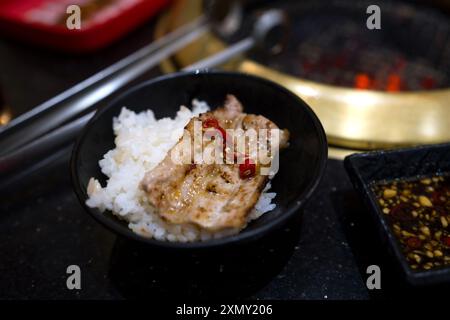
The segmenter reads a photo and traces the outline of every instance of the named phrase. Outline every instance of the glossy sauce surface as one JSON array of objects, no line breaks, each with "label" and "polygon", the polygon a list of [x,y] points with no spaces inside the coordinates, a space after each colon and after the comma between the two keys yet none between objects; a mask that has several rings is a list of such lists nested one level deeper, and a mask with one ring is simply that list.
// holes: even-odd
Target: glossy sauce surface
[{"label": "glossy sauce surface", "polygon": [[426,270],[446,267],[450,267],[450,177],[446,175],[378,183],[373,186],[373,190],[377,198],[378,204],[397,239],[409,265],[414,270]]}]

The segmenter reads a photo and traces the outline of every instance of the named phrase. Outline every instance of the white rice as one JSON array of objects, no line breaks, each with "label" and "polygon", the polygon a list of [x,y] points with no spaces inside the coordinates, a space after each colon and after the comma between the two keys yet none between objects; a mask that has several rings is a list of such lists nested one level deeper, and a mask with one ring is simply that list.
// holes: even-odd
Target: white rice
[{"label": "white rice", "polygon": [[[177,225],[165,222],[146,204],[144,192],[140,189],[139,185],[145,174],[159,163],[182,136],[184,128],[191,118],[209,110],[208,104],[194,100],[192,111],[182,105],[174,120],[170,118],[155,119],[153,112],[149,110],[137,114],[124,107],[118,117],[113,119],[113,128],[115,136],[115,148],[107,152],[99,163],[102,171],[108,178],[106,186],[102,187],[96,178],[90,178],[87,192],[90,198],[85,202],[89,207],[98,208],[102,211],[109,210],[119,217],[129,222],[129,228],[136,233],[145,237],[161,240],[187,242],[217,238],[236,233],[241,230],[234,229],[217,232],[210,232],[191,224]],[[267,192],[270,187],[269,182],[254,208],[248,217],[249,221],[260,217],[263,213],[273,210],[276,205],[271,203],[277,194]]]}]

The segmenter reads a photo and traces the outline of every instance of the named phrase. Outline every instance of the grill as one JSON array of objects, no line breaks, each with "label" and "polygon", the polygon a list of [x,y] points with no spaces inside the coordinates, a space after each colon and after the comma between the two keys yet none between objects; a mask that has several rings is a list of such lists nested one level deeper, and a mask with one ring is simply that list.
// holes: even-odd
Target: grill
[{"label": "grill", "polygon": [[[290,18],[289,40],[284,50],[276,56],[259,51],[252,52],[223,66],[226,69],[251,73],[268,78],[285,86],[297,94],[312,107],[325,127],[330,146],[330,156],[340,158],[358,150],[389,148],[450,141],[450,110],[447,105],[450,99],[450,23],[447,14],[427,2],[409,1],[380,1],[376,3],[381,9],[381,30],[369,30],[366,25],[368,1],[282,1],[270,2],[270,7],[276,6],[285,9]],[[220,50],[232,42],[211,33],[182,50],[172,58],[162,63],[162,69],[167,72],[174,71]],[[157,38],[199,15],[203,12],[202,0],[189,1],[177,0],[173,11],[159,21],[156,32]]]},{"label": "grill", "polygon": [[438,89],[450,87],[450,25],[447,17],[436,10],[424,9],[419,6],[408,6],[399,2],[395,3],[378,2],[382,10],[381,30],[368,31],[365,27],[367,15],[364,10],[370,3],[360,3],[355,6],[353,2],[298,1],[294,3],[280,4],[290,15],[292,23],[290,39],[286,48],[281,54],[271,57],[254,54],[250,56],[257,62],[277,70],[302,78],[330,85],[395,92]]}]

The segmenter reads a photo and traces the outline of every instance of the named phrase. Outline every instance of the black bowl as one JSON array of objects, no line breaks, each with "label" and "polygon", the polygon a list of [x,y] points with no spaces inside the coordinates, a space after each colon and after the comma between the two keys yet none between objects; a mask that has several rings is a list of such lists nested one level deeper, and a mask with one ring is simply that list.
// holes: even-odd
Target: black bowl
[{"label": "black bowl", "polygon": [[375,194],[372,189],[373,185],[379,182],[397,180],[407,180],[416,177],[430,176],[450,172],[450,144],[442,144],[438,145],[432,145],[386,151],[384,150],[371,152],[363,154],[356,154],[346,157],[344,163],[355,188],[361,195],[368,207],[379,235],[382,245],[386,246],[387,251],[394,257],[407,282],[413,285],[430,285],[450,282],[450,268],[434,269],[423,271],[415,271],[410,268],[397,239],[379,205]]},{"label": "black bowl", "polygon": [[[327,143],[325,133],[318,119],[308,105],[295,95],[281,86],[267,80],[246,74],[210,71],[204,72],[171,74],[147,81],[129,90],[106,106],[100,109],[85,127],[74,148],[71,161],[72,179],[77,196],[88,212],[99,222],[120,235],[155,246],[167,248],[208,248],[232,244],[239,244],[257,239],[284,224],[297,213],[316,188],[323,174],[327,158]],[[277,125],[290,131],[290,146],[281,152],[279,170],[272,182],[272,190],[277,193],[275,200],[277,207],[251,223],[237,235],[202,242],[182,243],[168,242],[145,238],[132,232],[124,221],[119,220],[109,212],[103,213],[96,209],[89,208],[85,204],[87,197],[86,188],[90,177],[96,177],[104,186],[106,178],[101,172],[98,162],[108,150],[114,148],[114,137],[112,127],[112,118],[118,115],[123,105],[134,111],[153,110],[157,118],[174,116],[180,105],[190,106],[193,98],[204,100],[213,108],[221,105],[227,93],[233,94],[243,103],[244,109],[247,113],[261,114],[273,120]]]}]

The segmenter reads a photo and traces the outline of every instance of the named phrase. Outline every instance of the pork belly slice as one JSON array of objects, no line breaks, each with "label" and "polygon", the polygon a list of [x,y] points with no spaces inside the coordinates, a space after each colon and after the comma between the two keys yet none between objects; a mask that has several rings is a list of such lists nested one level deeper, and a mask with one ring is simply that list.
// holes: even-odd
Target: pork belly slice
[{"label": "pork belly slice", "polygon": [[[147,200],[151,206],[155,208],[160,217],[166,221],[175,224],[194,224],[210,231],[217,231],[232,228],[244,228],[247,222],[247,217],[257,201],[268,180],[268,176],[257,174],[249,178],[241,179],[239,164],[194,164],[191,158],[192,164],[176,164],[172,162],[171,151],[175,148],[180,147],[181,138],[160,164],[146,174],[141,183],[141,188],[145,191]],[[192,119],[184,128],[193,135],[193,124],[195,120],[205,120],[215,118],[223,129],[233,129],[240,128],[244,130],[252,129],[274,129],[278,128],[273,122],[262,116],[244,114],[242,104],[232,95],[228,95],[224,106],[213,111],[202,114]],[[289,133],[283,129],[280,133],[280,149],[287,145]]]}]

